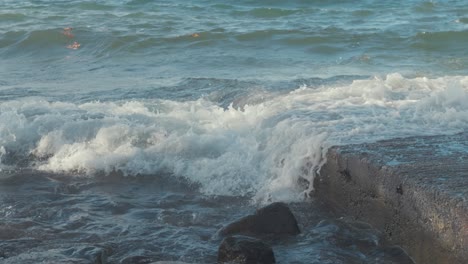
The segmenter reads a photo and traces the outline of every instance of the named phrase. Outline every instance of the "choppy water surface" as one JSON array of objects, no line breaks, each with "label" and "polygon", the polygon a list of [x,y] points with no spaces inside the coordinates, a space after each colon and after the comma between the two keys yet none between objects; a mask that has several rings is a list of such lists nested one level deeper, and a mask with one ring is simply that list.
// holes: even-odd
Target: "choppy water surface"
[{"label": "choppy water surface", "polygon": [[404,254],[384,244],[376,231],[363,224],[340,218],[306,196],[314,187],[309,185],[325,161],[324,156],[329,146],[419,135],[451,134],[466,131],[468,124],[468,6],[466,1],[267,1],[110,1],[1,1],[0,9],[0,263],[88,263],[96,258],[113,263],[145,263],[161,260],[179,260],[191,263],[214,263],[220,239],[215,233],[221,226],[272,201],[290,202],[303,230],[301,236],[283,241],[270,241],[279,263],[401,263]]},{"label": "choppy water surface", "polygon": [[[0,256],[3,263],[148,263],[160,260],[179,260],[191,263],[215,263],[218,247],[221,241],[216,232],[225,224],[255,210],[246,198],[228,196],[206,197],[189,185],[164,177],[153,176],[132,178],[123,178],[116,175],[98,179],[79,180],[68,178],[53,178],[53,175],[24,172],[1,182],[2,222],[0,229]],[[278,263],[399,263],[408,258],[401,249],[387,245],[380,239],[380,234],[367,225],[336,217],[323,208],[315,201],[290,204],[300,224],[302,234],[292,238],[265,240],[273,245]]]}]

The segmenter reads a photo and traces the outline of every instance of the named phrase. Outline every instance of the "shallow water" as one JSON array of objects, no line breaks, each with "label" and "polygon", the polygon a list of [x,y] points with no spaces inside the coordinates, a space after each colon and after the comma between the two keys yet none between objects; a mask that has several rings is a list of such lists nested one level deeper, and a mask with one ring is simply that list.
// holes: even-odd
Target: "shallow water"
[{"label": "shallow water", "polygon": [[[116,175],[104,177],[79,179],[29,171],[1,180],[1,209],[2,224],[0,230],[0,256],[3,263],[147,263],[160,260],[175,260],[193,263],[216,263],[217,249],[222,239],[216,232],[224,225],[255,210],[247,198],[227,196],[208,197],[201,194],[187,182],[176,181],[170,177],[146,176],[126,178]],[[352,221],[334,215],[316,201],[292,203],[291,206],[298,220],[302,233],[296,237],[280,239],[266,238],[265,241],[273,246],[278,263],[399,263],[407,257],[401,249],[385,245],[379,233],[366,224]]]},{"label": "shallow water", "polygon": [[299,237],[281,241],[271,241],[279,263],[401,263],[402,252],[383,244],[375,230],[332,213],[307,195],[314,189],[311,183],[325,161],[325,154],[329,146],[422,135],[454,134],[468,129],[468,21],[468,5],[463,1],[303,1],[274,2],[268,1],[147,1],[143,0],[65,1],[1,1],[0,6],[0,234],[1,239],[0,262],[13,263],[62,262],[87,263],[99,256],[111,263],[168,260],[179,260],[191,263],[214,263],[220,239],[215,234],[220,227],[272,201],[285,201],[291,204],[304,232]]}]

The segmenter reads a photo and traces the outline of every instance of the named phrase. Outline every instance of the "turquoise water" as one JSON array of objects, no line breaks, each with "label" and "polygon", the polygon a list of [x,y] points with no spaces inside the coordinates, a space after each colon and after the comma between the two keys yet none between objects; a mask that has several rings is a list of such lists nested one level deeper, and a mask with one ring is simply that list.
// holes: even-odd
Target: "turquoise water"
[{"label": "turquoise water", "polygon": [[[2,1],[0,15],[1,97],[36,95],[52,97],[62,100],[70,100],[68,93],[72,91],[75,100],[109,99],[142,97],[173,98],[197,98],[218,88],[199,90],[203,84],[192,84],[184,92],[171,90],[192,78],[208,78],[257,81],[272,89],[268,82],[276,82],[347,75],[373,76],[396,72],[409,76],[426,76],[463,75],[467,73],[468,7],[466,1],[296,1],[280,2],[276,1],[148,1]],[[73,39],[62,34],[65,27],[73,27]],[[70,50],[65,47],[75,41],[81,44],[79,50]],[[283,85],[284,90],[297,88],[295,84]],[[16,88],[25,91],[23,95]]]},{"label": "turquoise water", "polygon": [[[0,261],[7,263],[35,263],[39,261],[86,263],[105,252],[109,263],[132,263],[137,257],[144,263],[161,260],[180,260],[192,263],[212,263],[220,239],[213,235],[219,227],[254,208],[275,201],[294,202],[303,221],[304,233],[299,238],[274,244],[280,263],[329,263],[399,263],[396,256],[402,252],[389,249],[379,240],[377,231],[339,220],[306,196],[313,191],[312,181],[325,161],[325,154],[330,146],[424,135],[454,134],[468,130],[468,1],[202,1],[105,0],[101,1],[4,1],[0,2],[0,239]],[[302,208],[313,208],[307,215]]]}]

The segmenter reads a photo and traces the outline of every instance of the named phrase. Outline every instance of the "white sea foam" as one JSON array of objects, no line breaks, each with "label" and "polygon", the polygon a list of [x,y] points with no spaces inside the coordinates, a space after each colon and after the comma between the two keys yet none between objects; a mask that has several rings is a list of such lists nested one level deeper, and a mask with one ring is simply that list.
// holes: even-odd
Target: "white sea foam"
[{"label": "white sea foam", "polygon": [[92,175],[97,172],[110,172],[120,170],[128,175],[166,173],[187,179],[200,185],[200,190],[206,194],[239,195],[251,195],[255,201],[262,202],[270,200],[293,200],[301,198],[304,190],[298,184],[299,177],[311,181],[323,162],[328,147],[335,144],[359,143],[405,136],[456,133],[466,130],[468,126],[468,77],[463,76],[429,79],[424,77],[409,79],[397,74],[392,74],[382,78],[355,81],[345,86],[302,87],[287,94],[268,96],[266,100],[241,106],[224,109],[213,102],[203,99],[185,102],[165,100],[152,100],[105,102],[94,102],[81,104],[41,101],[28,99],[3,102],[0,106],[0,160],[5,166],[13,162],[6,157],[27,157],[31,155],[37,158],[31,166],[41,170],[62,173],[78,172]]},{"label": "white sea foam", "polygon": [[[2,147],[4,146],[0,147],[0,164],[2,164],[2,158],[6,153],[6,151],[4,147]],[[0,171],[1,173],[2,169],[0,166]]]}]

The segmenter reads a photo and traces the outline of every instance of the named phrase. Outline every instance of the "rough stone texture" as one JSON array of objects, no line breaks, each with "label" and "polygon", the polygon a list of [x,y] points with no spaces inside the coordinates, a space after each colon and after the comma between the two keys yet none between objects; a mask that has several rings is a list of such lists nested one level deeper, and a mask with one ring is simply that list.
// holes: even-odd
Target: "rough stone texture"
[{"label": "rough stone texture", "polygon": [[240,234],[256,236],[260,235],[274,235],[278,236],[285,235],[298,235],[300,232],[296,219],[286,204],[280,202],[276,202],[257,210],[255,214],[244,217],[232,223],[220,230],[220,235],[225,236],[235,234]]},{"label": "rough stone texture", "polygon": [[468,263],[468,132],[450,136],[416,137],[377,142],[372,144],[352,145],[333,148],[328,152],[327,161],[315,182],[316,194],[338,210],[359,220],[368,222],[383,232],[388,242],[402,246],[417,263]]},{"label": "rough stone texture", "polygon": [[243,236],[231,236],[224,239],[221,244],[218,251],[218,263],[224,263],[249,264],[268,264],[275,263],[275,259],[274,254],[271,247],[260,240],[254,238]]}]

